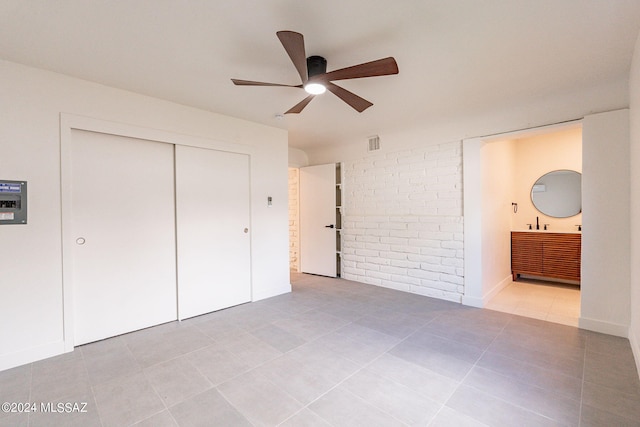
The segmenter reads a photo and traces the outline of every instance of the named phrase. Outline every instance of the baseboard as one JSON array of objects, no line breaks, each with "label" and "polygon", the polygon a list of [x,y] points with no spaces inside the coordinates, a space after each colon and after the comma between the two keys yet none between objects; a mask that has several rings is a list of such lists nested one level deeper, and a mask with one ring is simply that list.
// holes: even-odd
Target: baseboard
[{"label": "baseboard", "polygon": [[482,297],[483,302],[484,306],[495,296],[502,290],[512,282],[512,276],[513,275],[509,274],[496,285],[488,292]]},{"label": "baseboard", "polygon": [[278,288],[274,288],[268,289],[268,292],[262,292],[258,294],[252,294],[251,302],[256,302],[265,299],[277,296],[288,293],[292,292],[292,286],[289,280],[284,285]]},{"label": "baseboard", "polygon": [[638,374],[640,379],[640,335],[639,337],[640,331],[635,330],[633,327],[629,329],[629,338],[630,344],[634,357],[636,364]]},{"label": "baseboard", "polygon": [[0,371],[9,369],[58,355],[65,353],[65,346],[63,341],[48,344],[23,350],[13,353],[0,355]]},{"label": "baseboard", "polygon": [[579,319],[579,328],[601,333],[627,338],[629,337],[629,326],[625,325],[602,321],[600,320],[581,317]]},{"label": "baseboard", "polygon": [[497,284],[491,288],[492,289],[481,297],[475,297],[463,295],[462,298],[461,304],[474,307],[481,308],[485,307],[490,300],[502,290],[512,282],[512,276],[508,275]]}]

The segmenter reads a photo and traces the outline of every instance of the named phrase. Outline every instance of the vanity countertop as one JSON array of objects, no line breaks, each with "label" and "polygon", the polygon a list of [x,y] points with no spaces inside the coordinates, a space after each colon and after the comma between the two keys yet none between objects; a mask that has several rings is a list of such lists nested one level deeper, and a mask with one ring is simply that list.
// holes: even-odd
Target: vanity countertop
[{"label": "vanity countertop", "polygon": [[512,230],[512,232],[516,232],[537,233],[551,233],[572,234],[580,234],[583,232],[581,231],[577,231],[573,230],[569,231],[551,230],[544,230],[542,229],[538,230],[532,229],[534,230],[524,229],[521,229],[517,230]]}]

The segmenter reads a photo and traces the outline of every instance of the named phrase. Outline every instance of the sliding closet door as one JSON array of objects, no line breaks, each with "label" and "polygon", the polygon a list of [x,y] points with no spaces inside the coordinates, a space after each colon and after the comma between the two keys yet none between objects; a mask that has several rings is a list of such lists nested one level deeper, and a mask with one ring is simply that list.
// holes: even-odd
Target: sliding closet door
[{"label": "sliding closet door", "polygon": [[182,146],[176,146],[176,196],[178,267],[178,293],[179,319],[187,318],[251,301],[250,211],[249,155]]},{"label": "sliding closet door", "polygon": [[73,295],[75,346],[177,319],[175,252],[175,231],[173,145],[106,134],[73,130],[71,146],[71,211],[72,241],[66,242],[72,249]]}]

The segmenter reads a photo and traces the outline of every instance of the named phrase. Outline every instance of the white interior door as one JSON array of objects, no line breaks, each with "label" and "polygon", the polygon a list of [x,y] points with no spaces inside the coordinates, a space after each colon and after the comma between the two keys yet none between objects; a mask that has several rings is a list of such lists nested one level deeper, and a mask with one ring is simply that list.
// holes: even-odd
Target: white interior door
[{"label": "white interior door", "polygon": [[333,277],[337,277],[336,246],[336,168],[335,164],[328,164],[300,168],[299,178],[300,228],[300,267],[302,272]]},{"label": "white interior door", "polygon": [[75,346],[177,319],[175,256],[175,233],[173,149],[172,145],[106,134],[73,130],[71,146],[71,224],[73,241],[64,243],[71,246],[73,283],[74,340]]},{"label": "white interior door", "polygon": [[243,303],[251,301],[250,207],[249,155],[182,146],[176,146],[176,173],[178,273],[178,299],[180,320]]}]

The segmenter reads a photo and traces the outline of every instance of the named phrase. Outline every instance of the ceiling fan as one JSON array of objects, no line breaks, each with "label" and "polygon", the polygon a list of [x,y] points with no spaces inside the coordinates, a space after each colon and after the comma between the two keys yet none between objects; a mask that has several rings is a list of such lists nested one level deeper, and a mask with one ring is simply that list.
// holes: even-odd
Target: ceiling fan
[{"label": "ceiling fan", "polygon": [[315,96],[328,90],[341,99],[360,113],[374,104],[337,85],[332,81],[397,74],[399,70],[394,57],[389,57],[337,70],[326,73],[327,60],[320,56],[314,56],[306,57],[303,34],[292,31],[278,31],[277,35],[303,81],[301,85],[291,85],[243,80],[231,79],[235,85],[244,86],[275,86],[304,88],[309,95],[304,99],[286,112],[284,114],[296,114],[301,112],[311,101]]}]

